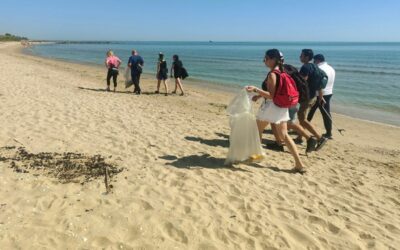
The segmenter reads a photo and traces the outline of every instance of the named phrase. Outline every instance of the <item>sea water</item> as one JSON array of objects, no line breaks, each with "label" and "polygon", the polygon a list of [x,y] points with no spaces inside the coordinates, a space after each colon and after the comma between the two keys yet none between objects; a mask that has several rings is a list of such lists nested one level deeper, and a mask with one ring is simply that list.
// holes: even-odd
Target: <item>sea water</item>
[{"label": "sea water", "polygon": [[283,52],[286,63],[301,67],[299,56],[303,48],[312,48],[315,54],[320,53],[324,55],[327,61],[336,71],[336,78],[332,103],[332,111],[363,119],[396,125],[400,125],[400,43],[358,43],[336,42],[215,42],[63,42],[38,45],[31,48],[31,52],[41,56],[83,63],[103,64],[107,50],[112,49],[123,61],[125,66],[133,48],[144,58],[145,63],[144,72],[155,75],[158,52],[164,52],[170,68],[173,54],[177,54],[190,74],[190,78],[227,87],[253,85],[259,86],[266,76],[267,70],[263,62],[265,51],[272,48],[277,48]]}]

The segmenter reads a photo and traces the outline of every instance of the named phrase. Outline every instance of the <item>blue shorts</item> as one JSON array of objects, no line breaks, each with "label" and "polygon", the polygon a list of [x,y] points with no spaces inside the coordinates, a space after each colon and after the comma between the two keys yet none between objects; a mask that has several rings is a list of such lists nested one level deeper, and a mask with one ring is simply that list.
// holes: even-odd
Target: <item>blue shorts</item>
[{"label": "blue shorts", "polygon": [[292,123],[296,122],[297,119],[298,105],[295,105],[289,108],[289,121],[287,122]]}]

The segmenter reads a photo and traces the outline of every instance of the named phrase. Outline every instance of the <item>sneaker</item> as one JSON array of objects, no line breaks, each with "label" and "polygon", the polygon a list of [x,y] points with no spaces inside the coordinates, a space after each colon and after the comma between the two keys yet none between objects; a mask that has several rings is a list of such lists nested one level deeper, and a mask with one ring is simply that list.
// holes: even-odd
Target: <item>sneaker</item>
[{"label": "sneaker", "polygon": [[324,133],[326,134],[321,135],[324,137],[331,140],[333,139],[332,134]]},{"label": "sneaker", "polygon": [[296,137],[293,141],[296,143],[294,144],[301,145],[303,143],[303,139],[300,137]]},{"label": "sneaker", "polygon": [[284,146],[277,143],[278,142],[273,142],[275,143],[266,144],[266,148],[271,150],[280,152],[284,152]]},{"label": "sneaker", "polygon": [[306,153],[308,153],[316,150],[316,149],[318,142],[314,137],[310,137],[307,141]]},{"label": "sneaker", "polygon": [[328,140],[328,138],[322,137],[319,141],[317,146],[315,150],[317,151],[321,149],[326,143]]}]

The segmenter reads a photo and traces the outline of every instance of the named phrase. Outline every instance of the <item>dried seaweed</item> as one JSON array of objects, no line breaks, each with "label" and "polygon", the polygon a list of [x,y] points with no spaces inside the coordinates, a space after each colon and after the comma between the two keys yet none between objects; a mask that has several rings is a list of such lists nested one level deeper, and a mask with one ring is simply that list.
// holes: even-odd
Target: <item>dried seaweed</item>
[{"label": "dried seaweed", "polygon": [[[44,152],[36,154],[30,153],[23,147],[16,149],[12,147],[2,147],[0,153],[0,161],[10,161],[9,166],[19,173],[38,172],[44,175],[56,178],[62,183],[67,183],[76,182],[84,184],[85,183],[101,177],[105,178],[106,191],[109,192],[112,186],[109,184],[112,177],[123,171],[123,169],[105,161],[105,158],[100,155],[89,156],[84,154],[68,152],[66,153],[52,153]],[[12,149],[13,154],[9,153]],[[4,154],[3,156],[4,151],[9,151]]]}]

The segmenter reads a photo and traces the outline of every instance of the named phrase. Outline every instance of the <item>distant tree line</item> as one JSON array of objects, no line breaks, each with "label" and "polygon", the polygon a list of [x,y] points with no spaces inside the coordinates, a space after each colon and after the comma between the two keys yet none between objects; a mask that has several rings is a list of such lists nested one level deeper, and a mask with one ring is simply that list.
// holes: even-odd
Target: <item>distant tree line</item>
[{"label": "distant tree line", "polygon": [[7,33],[3,34],[5,35],[0,35],[0,41],[15,41],[28,40],[28,38],[24,37],[17,36]]}]

